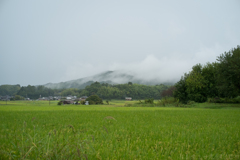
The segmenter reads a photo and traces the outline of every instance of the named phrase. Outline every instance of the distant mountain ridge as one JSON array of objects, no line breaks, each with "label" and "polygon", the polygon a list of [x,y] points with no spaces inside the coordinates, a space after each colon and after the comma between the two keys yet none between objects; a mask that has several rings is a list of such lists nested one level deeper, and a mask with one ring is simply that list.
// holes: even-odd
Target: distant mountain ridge
[{"label": "distant mountain ridge", "polygon": [[[97,81],[101,83],[116,84],[122,84],[130,82],[139,84],[150,85],[155,85],[160,84],[160,81],[157,79],[146,80],[139,78],[133,75],[124,73],[121,71],[107,71],[96,75],[78,79],[64,82],[56,83],[49,83],[42,85],[48,88],[55,89],[61,89],[72,88],[83,89],[87,86]],[[173,83],[165,82],[162,84],[166,84],[170,85]]]}]

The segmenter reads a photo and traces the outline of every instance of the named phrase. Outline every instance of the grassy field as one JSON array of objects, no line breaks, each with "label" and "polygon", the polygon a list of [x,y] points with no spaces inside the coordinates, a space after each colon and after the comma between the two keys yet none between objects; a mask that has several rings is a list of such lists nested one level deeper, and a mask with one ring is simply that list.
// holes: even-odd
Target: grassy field
[{"label": "grassy field", "polygon": [[7,102],[0,101],[0,159],[105,159],[191,159],[240,159],[240,104],[196,104],[190,108],[182,108],[170,106],[164,107],[124,107],[125,103],[135,103],[137,102],[114,101],[110,101],[110,105],[87,106],[81,105],[66,105],[58,106],[56,101],[47,102],[39,101],[21,101]]}]

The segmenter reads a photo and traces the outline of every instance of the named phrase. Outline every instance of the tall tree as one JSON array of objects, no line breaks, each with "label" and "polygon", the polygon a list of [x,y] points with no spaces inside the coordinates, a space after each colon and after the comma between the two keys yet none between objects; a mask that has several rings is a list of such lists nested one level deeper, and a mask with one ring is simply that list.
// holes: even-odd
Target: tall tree
[{"label": "tall tree", "polygon": [[207,64],[203,66],[202,71],[202,76],[204,77],[205,81],[205,89],[204,91],[208,98],[218,97],[219,96],[216,82],[217,78],[216,75],[217,69],[217,65],[219,65],[215,62],[211,63],[207,63]]},{"label": "tall tree", "polygon": [[206,92],[206,81],[203,76],[202,73],[202,68],[203,68],[201,64],[198,64],[192,67],[192,71],[189,74],[189,75],[186,80],[186,85],[187,89],[186,90],[188,94],[188,99],[193,101],[200,102],[205,102],[207,98]]},{"label": "tall tree", "polygon": [[217,86],[221,97],[234,97],[240,94],[240,46],[237,46],[237,48],[234,48],[228,52],[224,52],[226,53],[220,55],[217,59],[218,63],[217,74]]},{"label": "tall tree", "polygon": [[187,103],[188,99],[187,87],[186,82],[187,77],[188,79],[189,74],[185,73],[184,76],[182,76],[180,80],[175,84],[176,90],[174,92],[174,97],[183,103]]}]

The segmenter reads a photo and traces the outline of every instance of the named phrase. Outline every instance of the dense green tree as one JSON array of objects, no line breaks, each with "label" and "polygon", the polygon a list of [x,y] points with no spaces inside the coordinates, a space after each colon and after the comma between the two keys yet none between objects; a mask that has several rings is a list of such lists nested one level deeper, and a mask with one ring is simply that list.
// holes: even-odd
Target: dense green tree
[{"label": "dense green tree", "polygon": [[74,88],[68,88],[70,89],[66,89],[62,91],[60,95],[63,96],[69,96],[67,95],[78,96],[79,94],[79,90]]},{"label": "dense green tree", "polygon": [[95,82],[93,83],[89,86],[87,86],[86,85],[85,90],[87,90],[90,95],[95,95],[99,89],[100,89],[101,85],[99,82]]},{"label": "dense green tree", "polygon": [[184,76],[182,76],[180,80],[175,84],[176,90],[174,92],[174,97],[179,100],[179,101],[183,103],[187,103],[189,97],[188,96],[187,90],[186,79],[187,79],[189,75],[186,73],[185,72]]},{"label": "dense green tree", "polygon": [[161,96],[162,98],[165,97],[173,97],[173,94],[176,89],[176,87],[174,86],[169,87],[168,89],[164,90],[161,92]]},{"label": "dense green tree", "polygon": [[0,95],[4,96],[7,95],[15,95],[20,89],[21,88],[20,85],[1,85],[0,88]]},{"label": "dense green tree", "polygon": [[128,82],[128,85],[132,85],[132,82]]},{"label": "dense green tree", "polygon": [[85,100],[90,102],[88,103],[90,104],[103,104],[103,102],[101,98],[98,98],[100,97],[96,95],[92,95]]},{"label": "dense green tree", "polygon": [[192,71],[189,74],[186,80],[187,92],[190,94],[195,92],[199,92],[199,90],[201,90],[206,87],[205,85],[205,81],[203,76],[202,75],[202,65],[200,64],[198,64],[192,67]]},{"label": "dense green tree", "polygon": [[174,93],[174,97],[178,99],[185,104],[188,100],[199,102],[205,102],[208,98],[223,97],[229,98],[233,98],[240,95],[240,46],[236,46],[238,47],[231,50],[220,55],[217,59],[218,62],[210,63],[205,64],[203,67],[200,63],[192,67],[192,71],[187,74],[185,73],[184,77],[181,78],[180,81],[175,84],[176,90]]},{"label": "dense green tree", "polygon": [[208,98],[217,97],[219,96],[217,86],[217,81],[216,83],[217,79],[216,75],[217,69],[217,63],[215,62],[211,63],[207,63],[207,64],[203,66],[202,71],[202,75],[204,78],[205,83],[205,87],[203,88],[205,88],[204,92]]},{"label": "dense green tree", "polygon": [[27,87],[22,86],[20,90],[17,93],[17,95],[19,95],[26,98],[36,99],[39,98],[40,94],[43,97],[53,96],[54,95],[54,91],[51,89],[47,88],[43,86],[39,86],[35,87],[35,86],[28,85]]},{"label": "dense green tree", "polygon": [[220,55],[217,59],[218,63],[217,74],[217,86],[221,97],[235,97],[238,95],[240,95],[240,46],[237,46],[237,48],[234,48],[228,52],[224,52],[226,53]]},{"label": "dense green tree", "polygon": [[192,67],[192,71],[188,74],[188,76],[186,80],[186,87],[187,87],[186,91],[188,95],[188,99],[197,102],[205,102],[207,100],[207,96],[205,92],[206,90],[206,80],[205,80],[203,75],[202,74],[202,68],[203,68],[201,64],[198,64]]},{"label": "dense green tree", "polygon": [[145,85],[135,84],[129,85],[129,83],[123,84],[112,85],[108,84],[101,84],[97,82],[94,83],[88,86],[84,89],[80,91],[80,96],[90,96],[93,94],[95,94],[104,99],[109,99],[107,100],[114,99],[125,99],[125,97],[131,97],[135,99],[140,99],[151,98],[160,99],[160,93],[164,90],[168,88],[169,88],[169,86],[163,85],[149,86]]},{"label": "dense green tree", "polygon": [[14,98],[14,100],[24,100],[24,97],[23,97],[19,95],[15,95]]},{"label": "dense green tree", "polygon": [[203,66],[200,64],[198,64],[192,67],[192,71],[191,71],[183,77],[181,79],[175,86],[177,90],[175,92],[175,97],[179,99],[181,101],[185,103],[190,100],[191,101],[200,102],[204,102],[208,99],[206,98],[216,97],[218,94],[216,86],[216,67],[215,63],[207,63],[207,64]]}]

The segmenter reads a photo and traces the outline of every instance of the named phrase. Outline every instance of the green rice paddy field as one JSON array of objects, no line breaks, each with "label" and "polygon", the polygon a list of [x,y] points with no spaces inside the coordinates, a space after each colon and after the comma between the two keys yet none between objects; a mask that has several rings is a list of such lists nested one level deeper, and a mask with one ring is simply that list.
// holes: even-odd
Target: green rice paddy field
[{"label": "green rice paddy field", "polygon": [[56,101],[52,103],[40,101],[22,101],[6,102],[0,101],[0,159],[101,159],[144,159],[216,159],[240,159],[240,104],[207,104],[209,103],[197,104],[189,108],[180,108],[171,106],[163,107],[124,107],[124,103],[135,103],[137,102],[114,101],[110,101],[110,105],[97,105],[93,106],[75,105],[66,105],[58,106]]}]

